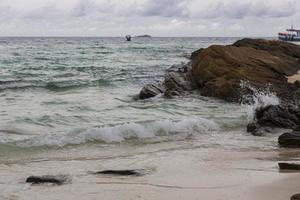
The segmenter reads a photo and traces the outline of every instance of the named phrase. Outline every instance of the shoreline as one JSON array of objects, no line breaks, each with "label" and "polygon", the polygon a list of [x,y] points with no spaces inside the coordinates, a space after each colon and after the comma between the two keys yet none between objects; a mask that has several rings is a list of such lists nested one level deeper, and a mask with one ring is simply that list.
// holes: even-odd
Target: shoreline
[{"label": "shoreline", "polygon": [[[87,200],[101,198],[109,200],[122,199],[126,200],[137,199],[159,200],[168,199],[197,199],[201,198],[212,199],[275,200],[289,199],[293,195],[299,192],[300,182],[299,183],[300,173],[292,173],[280,172],[277,166],[278,162],[282,161],[299,160],[299,149],[282,149],[256,150],[222,147],[211,147],[205,148],[195,145],[195,147],[185,148],[184,147],[138,154],[133,154],[126,156],[107,157],[82,160],[78,159],[60,160],[48,160],[36,162],[5,164],[0,164],[0,174],[3,178],[0,183],[1,199],[43,199],[47,200],[58,199],[70,200],[75,199]],[[25,183],[25,178],[31,175],[62,174],[67,174],[72,178],[72,182],[61,186],[41,185],[32,185]],[[89,173],[107,169],[146,169],[150,172],[144,176],[132,177],[119,177],[103,175],[96,175]],[[148,147],[130,147],[138,150],[152,148],[160,144]],[[121,151],[128,147],[116,147]],[[185,144],[194,143],[190,141]]]}]

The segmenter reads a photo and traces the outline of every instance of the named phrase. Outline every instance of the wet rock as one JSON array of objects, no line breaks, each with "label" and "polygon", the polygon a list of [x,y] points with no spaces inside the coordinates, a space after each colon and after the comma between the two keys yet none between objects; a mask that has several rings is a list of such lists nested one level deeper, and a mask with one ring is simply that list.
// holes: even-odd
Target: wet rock
[{"label": "wet rock", "polygon": [[[214,45],[204,49],[200,49],[192,53],[190,62],[182,68],[177,66],[177,70],[167,71],[165,79],[162,83],[165,88],[157,90],[157,87],[153,87],[145,86],[140,94],[140,98],[145,98],[152,97],[161,91],[167,96],[182,95],[188,94],[191,90],[199,90],[201,95],[206,96],[219,98],[229,102],[239,102],[243,96],[243,88],[240,87],[241,81],[247,81],[253,87],[259,89],[264,89],[269,88],[270,92],[274,92],[287,101],[291,101],[291,94],[295,93],[296,84],[289,84],[286,77],[293,75],[300,69],[300,46],[280,41],[275,41],[252,39],[245,39],[239,41],[232,45],[223,46],[219,45]],[[295,102],[299,101],[300,91],[298,95],[292,95]]]},{"label": "wet rock", "polygon": [[300,200],[300,194],[296,194],[292,196],[291,199],[292,200]]},{"label": "wet rock", "polygon": [[290,163],[278,163],[279,168],[282,170],[300,170],[300,164]]},{"label": "wet rock", "polygon": [[262,136],[266,134],[266,133],[270,133],[271,131],[271,129],[267,127],[262,127],[257,123],[253,122],[253,123],[248,124],[247,128],[247,132],[248,132],[255,136]]},{"label": "wet rock", "polygon": [[101,171],[94,173],[97,174],[109,175],[120,176],[141,176],[145,174],[144,170],[104,170],[106,171]]},{"label": "wet rock", "polygon": [[285,133],[280,136],[279,135],[278,141],[279,145],[283,147],[300,147],[300,132],[298,131],[294,131],[290,133]]},{"label": "wet rock", "polygon": [[140,92],[139,97],[141,99],[146,99],[154,97],[160,94],[164,93],[165,89],[163,84],[158,83],[156,84],[149,84],[143,87],[142,91]]},{"label": "wet rock", "polygon": [[284,128],[293,129],[297,127],[300,123],[300,109],[296,107],[291,106],[276,105],[272,105],[256,110],[255,119],[257,123],[261,126],[277,127]]},{"label": "wet rock", "polygon": [[165,92],[165,96],[169,97],[183,95],[190,91],[192,91],[194,88],[193,82],[191,81],[190,72],[190,65],[181,65],[177,66],[174,66],[170,68],[166,74],[165,78],[164,83],[166,89]]},{"label": "wet rock", "polygon": [[160,82],[152,84],[148,84],[144,86],[139,95],[140,100],[141,99],[145,99],[154,97],[160,94],[164,94],[167,97],[177,96],[187,94],[189,90],[190,91],[191,91],[195,89],[195,85],[194,85],[190,75],[191,69],[191,65],[189,64],[181,64],[179,65],[174,65],[167,70],[164,81],[160,83]]},{"label": "wet rock", "polygon": [[26,179],[27,184],[28,183],[37,184],[50,183],[54,184],[59,185],[69,182],[70,180],[69,176],[65,175],[56,175],[58,176],[50,175],[47,175],[43,176],[31,176]]},{"label": "wet rock", "polygon": [[196,51],[192,52],[191,56],[189,57],[192,59],[196,58],[201,52],[201,51],[205,49],[203,48],[201,48]]},{"label": "wet rock", "polygon": [[247,127],[247,132],[250,132],[252,135],[257,136],[264,136],[265,134],[270,133],[272,132],[270,128],[268,127],[261,127],[259,124],[255,123],[250,123]]},{"label": "wet rock", "polygon": [[255,122],[248,124],[247,127],[247,132],[248,132],[252,133],[257,131],[261,126],[257,123],[253,123]]}]

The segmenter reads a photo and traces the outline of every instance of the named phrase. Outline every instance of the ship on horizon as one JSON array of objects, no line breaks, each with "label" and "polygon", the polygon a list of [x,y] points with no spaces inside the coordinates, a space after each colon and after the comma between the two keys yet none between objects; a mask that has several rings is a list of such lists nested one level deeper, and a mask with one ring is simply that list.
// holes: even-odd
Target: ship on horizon
[{"label": "ship on horizon", "polygon": [[295,29],[293,25],[292,24],[291,28],[286,30],[288,32],[282,33],[283,32],[278,33],[278,39],[284,41],[300,41],[300,31],[299,29]]}]

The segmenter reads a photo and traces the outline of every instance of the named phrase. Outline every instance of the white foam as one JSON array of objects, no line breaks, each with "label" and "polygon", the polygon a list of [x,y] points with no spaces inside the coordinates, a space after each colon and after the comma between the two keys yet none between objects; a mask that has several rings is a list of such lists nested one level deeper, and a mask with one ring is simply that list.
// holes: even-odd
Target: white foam
[{"label": "white foam", "polygon": [[268,89],[262,90],[258,90],[247,83],[241,83],[241,87],[246,87],[252,91],[253,93],[253,95],[249,96],[249,95],[244,97],[244,100],[250,100],[250,101],[246,103],[242,103],[242,104],[245,109],[247,113],[247,119],[249,123],[253,121],[255,117],[255,113],[257,109],[265,107],[271,105],[279,105],[280,103],[280,99],[273,93]]},{"label": "white foam", "polygon": [[32,138],[28,140],[17,142],[18,145],[25,147],[51,146],[55,146],[62,147],[68,145],[75,144],[79,144],[96,141],[108,143],[123,142],[130,139],[149,139],[154,138],[158,139],[164,137],[164,136],[179,135],[183,137],[187,137],[191,135],[208,133],[212,131],[218,130],[218,125],[214,122],[210,120],[201,118],[191,118],[179,121],[165,120],[152,122],[140,123],[129,123],[108,127],[93,128],[82,131],[75,131],[65,134],[53,134],[40,136]]}]

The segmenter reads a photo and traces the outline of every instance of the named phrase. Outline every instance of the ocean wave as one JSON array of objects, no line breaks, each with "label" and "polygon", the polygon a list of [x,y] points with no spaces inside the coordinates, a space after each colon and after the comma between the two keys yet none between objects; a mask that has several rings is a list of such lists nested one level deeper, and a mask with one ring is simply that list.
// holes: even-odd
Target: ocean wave
[{"label": "ocean wave", "polygon": [[52,91],[62,91],[79,88],[91,86],[108,86],[112,84],[109,80],[101,79],[97,79],[95,80],[76,80],[56,81],[52,81],[32,80],[6,80],[0,81],[0,91],[9,90],[19,90],[30,89],[41,88],[46,89]]},{"label": "ocean wave", "polygon": [[162,141],[168,139],[174,139],[174,136],[178,136],[181,139],[187,138],[193,135],[202,134],[206,134],[215,131],[219,129],[218,125],[213,121],[207,119],[201,118],[192,118],[179,121],[164,120],[159,121],[139,123],[127,123],[113,126],[94,128],[89,129],[85,130],[77,130],[64,134],[55,134],[43,135],[29,139],[21,141],[16,142],[17,145],[23,147],[40,147],[44,146],[53,147],[63,147],[69,145],[76,145],[91,142],[114,143],[118,143],[125,142],[129,140],[142,140],[153,139],[156,141]]}]

